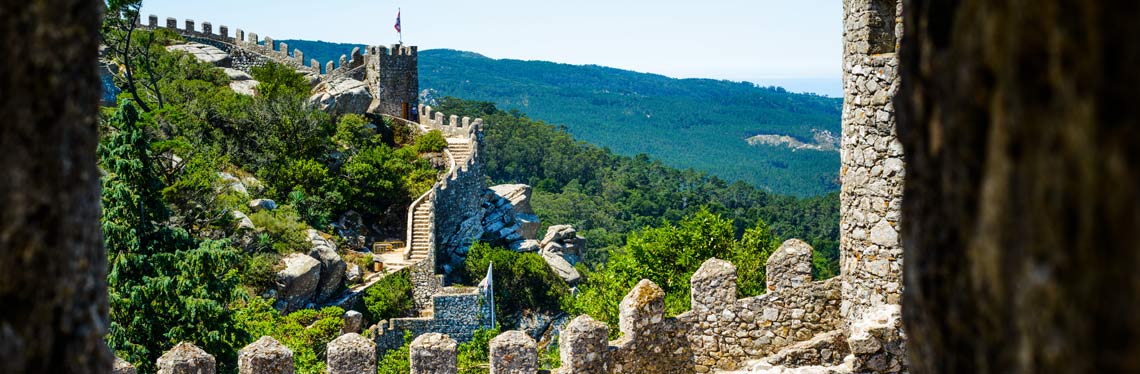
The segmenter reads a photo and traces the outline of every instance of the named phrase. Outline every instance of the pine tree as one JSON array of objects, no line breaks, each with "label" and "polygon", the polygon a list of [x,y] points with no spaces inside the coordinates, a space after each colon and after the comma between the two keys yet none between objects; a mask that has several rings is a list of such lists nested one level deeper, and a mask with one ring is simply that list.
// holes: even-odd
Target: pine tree
[{"label": "pine tree", "polygon": [[153,139],[132,103],[125,101],[108,123],[112,132],[98,148],[100,163],[104,171],[102,199],[103,209],[102,225],[110,264],[108,279],[111,323],[108,342],[112,349],[144,371],[154,371],[155,360],[166,350],[181,341],[190,341],[216,356],[224,371],[231,368],[236,356],[235,348],[248,340],[237,327],[227,306],[240,296],[238,269],[240,255],[224,241],[197,241],[184,230],[168,223],[171,213],[161,197],[164,186],[157,170],[151,147]]}]

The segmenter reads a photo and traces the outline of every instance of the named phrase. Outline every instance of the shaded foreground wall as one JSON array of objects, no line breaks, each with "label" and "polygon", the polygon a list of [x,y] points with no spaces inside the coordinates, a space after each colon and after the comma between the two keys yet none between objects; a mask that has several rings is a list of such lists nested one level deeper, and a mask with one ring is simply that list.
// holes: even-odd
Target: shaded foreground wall
[{"label": "shaded foreground wall", "polygon": [[902,231],[906,251],[904,311],[912,372],[1140,372],[1140,239],[1140,96],[1136,92],[1140,84],[1140,3],[1133,0],[1039,1],[1021,2],[987,0],[940,1],[916,0],[908,2],[901,62],[903,87],[898,98],[899,132],[908,157]]}]

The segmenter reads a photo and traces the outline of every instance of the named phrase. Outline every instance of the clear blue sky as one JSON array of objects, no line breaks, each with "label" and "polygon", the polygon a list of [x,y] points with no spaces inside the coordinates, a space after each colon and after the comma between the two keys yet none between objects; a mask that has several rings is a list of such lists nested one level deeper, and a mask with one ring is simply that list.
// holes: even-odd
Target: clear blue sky
[{"label": "clear blue sky", "polygon": [[473,51],[490,57],[601,65],[678,77],[714,78],[782,85],[794,91],[812,91],[836,96],[841,95],[840,78],[842,4],[837,0],[727,0],[693,1],[661,0],[650,1],[584,0],[556,1],[532,0],[429,0],[407,1],[377,0],[272,0],[144,0],[143,13],[166,18],[191,19],[237,28],[278,39],[303,39],[366,44],[390,44],[398,41],[393,26],[397,8],[401,8],[405,42],[424,49],[445,48]]}]

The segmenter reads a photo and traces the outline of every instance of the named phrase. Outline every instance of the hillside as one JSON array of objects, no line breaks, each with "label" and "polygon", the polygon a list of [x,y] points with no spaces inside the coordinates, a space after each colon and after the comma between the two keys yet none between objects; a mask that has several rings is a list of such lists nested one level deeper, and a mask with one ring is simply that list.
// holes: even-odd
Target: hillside
[{"label": "hillside", "polygon": [[[538,61],[494,60],[475,53],[450,50],[420,51],[420,89],[430,89],[434,98],[449,96],[493,102],[503,109],[518,109],[535,118],[563,125],[577,138],[612,150],[621,155],[647,154],[672,166],[706,171],[731,181],[742,180],[772,192],[802,196],[820,195],[838,189],[839,154],[831,147],[795,147],[786,142],[748,142],[755,135],[789,136],[801,142],[812,144],[824,130],[834,137],[839,136],[841,99],[790,93],[779,87],[757,87],[749,83],[698,79],[680,79],[597,66],[579,66]],[[336,59],[355,45],[289,40],[289,44],[322,61]]]}]

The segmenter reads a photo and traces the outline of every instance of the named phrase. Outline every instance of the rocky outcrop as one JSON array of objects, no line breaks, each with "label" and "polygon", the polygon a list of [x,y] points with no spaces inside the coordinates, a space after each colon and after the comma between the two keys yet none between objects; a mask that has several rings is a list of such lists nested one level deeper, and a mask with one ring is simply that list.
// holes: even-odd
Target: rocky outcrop
[{"label": "rocky outcrop", "polygon": [[169,51],[178,51],[185,52],[199,61],[222,66],[229,61],[230,55],[222,50],[216,47],[204,44],[196,43],[187,43],[165,47]]},{"label": "rocky outcrop", "polygon": [[506,202],[514,214],[514,219],[518,226],[518,232],[523,239],[532,240],[536,239],[537,232],[539,228],[540,222],[530,203],[532,189],[529,185],[523,184],[509,184],[507,185],[497,185],[489,188],[495,193],[495,195]]},{"label": "rocky outcrop", "polygon": [[236,226],[239,230],[244,229],[251,230],[256,229],[250,218],[244,213],[240,211],[236,210],[232,210],[231,215],[235,221]]},{"label": "rocky outcrop", "polygon": [[257,212],[263,210],[271,211],[277,208],[276,202],[270,199],[254,199],[249,202],[248,205],[253,212]]},{"label": "rocky outcrop", "polygon": [[523,184],[491,186],[482,205],[485,212],[482,219],[483,240],[502,242],[512,249],[520,252],[537,251],[541,247],[536,247],[532,241],[536,238],[539,221],[529,202],[531,190],[530,186]]},{"label": "rocky outcrop", "polygon": [[321,262],[307,255],[295,253],[287,256],[283,260],[285,268],[277,273],[276,287],[278,296],[277,309],[285,311],[291,311],[304,307],[311,302],[318,288],[321,271]]},{"label": "rocky outcrop", "polygon": [[571,285],[576,285],[582,276],[573,266],[580,262],[585,249],[585,239],[577,235],[575,229],[569,225],[556,225],[548,228],[543,241],[539,243],[541,255],[551,269],[560,277]]},{"label": "rocky outcrop", "polygon": [[313,88],[312,95],[309,99],[311,103],[317,105],[321,110],[331,113],[343,114],[348,113],[365,113],[372,101],[373,97],[365,83],[360,81],[345,77],[336,76],[327,81],[320,83]]},{"label": "rocky outcrop", "polygon": [[307,237],[312,245],[308,255],[320,262],[320,278],[318,282],[316,293],[315,302],[320,302],[326,300],[334,295],[340,288],[343,283],[346,269],[346,264],[343,260],[337,253],[335,244],[328,240],[322,237],[318,231],[311,229],[307,231]]}]

